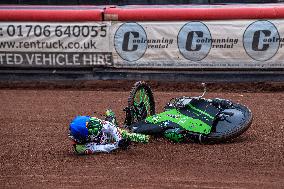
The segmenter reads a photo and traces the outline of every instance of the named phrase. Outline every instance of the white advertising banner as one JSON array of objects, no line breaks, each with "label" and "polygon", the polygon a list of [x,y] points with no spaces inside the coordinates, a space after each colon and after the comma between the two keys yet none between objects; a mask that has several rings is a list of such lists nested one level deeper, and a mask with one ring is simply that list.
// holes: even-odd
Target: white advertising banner
[{"label": "white advertising banner", "polygon": [[150,68],[243,68],[284,68],[284,20],[225,20],[223,21],[200,21],[178,22],[140,22],[114,23],[112,26],[112,39],[114,66],[124,68],[137,68],[141,67]]},{"label": "white advertising banner", "polygon": [[39,23],[35,22],[0,22],[0,66],[12,66],[20,67],[24,66],[35,67],[64,67],[73,66],[78,67],[102,65],[103,66],[113,66],[113,59],[110,46],[110,22],[86,22],[78,23],[74,22],[68,23],[54,23],[43,22]]}]

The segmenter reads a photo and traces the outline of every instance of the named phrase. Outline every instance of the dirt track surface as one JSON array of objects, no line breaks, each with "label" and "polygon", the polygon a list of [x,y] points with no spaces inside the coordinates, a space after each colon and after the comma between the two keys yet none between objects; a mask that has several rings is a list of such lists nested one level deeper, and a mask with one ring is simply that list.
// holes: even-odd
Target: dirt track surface
[{"label": "dirt track surface", "polygon": [[[123,122],[124,114],[122,110],[126,105],[129,91],[115,91],[110,90],[98,91],[93,88],[93,90],[42,90],[37,89],[27,90],[4,89],[0,90],[0,176],[0,188],[68,188],[72,187],[97,188],[284,188],[284,112],[284,92],[264,93],[227,92],[222,91],[209,93],[206,97],[221,97],[245,104],[251,109],[254,115],[254,120],[249,130],[240,137],[230,143],[214,145],[186,144],[173,144],[161,139],[152,141],[148,144],[136,144],[126,151],[119,151],[109,154],[100,154],[85,156],[78,156],[73,153],[71,144],[67,136],[69,122],[77,115],[93,115],[94,110],[99,114],[103,114],[106,108],[112,108],[116,113],[120,123]],[[161,111],[164,104],[173,97],[184,96],[194,96],[200,94],[195,92],[154,91],[158,111]]]}]

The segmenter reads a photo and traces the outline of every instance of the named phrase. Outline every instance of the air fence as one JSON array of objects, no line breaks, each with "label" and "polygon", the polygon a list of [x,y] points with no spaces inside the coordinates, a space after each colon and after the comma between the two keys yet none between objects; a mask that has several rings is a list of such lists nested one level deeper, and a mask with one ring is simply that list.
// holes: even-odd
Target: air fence
[{"label": "air fence", "polygon": [[77,79],[150,79],[187,80],[196,81],[205,80],[260,81],[283,81],[284,55],[284,4],[231,4],[226,5],[171,5],[161,6],[157,5],[107,6],[0,6],[0,79],[19,79],[23,78],[36,79],[64,79],[68,78]]}]

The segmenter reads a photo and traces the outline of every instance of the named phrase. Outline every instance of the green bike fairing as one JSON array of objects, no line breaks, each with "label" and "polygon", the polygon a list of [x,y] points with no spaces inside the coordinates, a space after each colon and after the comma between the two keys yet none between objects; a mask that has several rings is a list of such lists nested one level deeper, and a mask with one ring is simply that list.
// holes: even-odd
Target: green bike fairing
[{"label": "green bike fairing", "polygon": [[187,131],[203,134],[210,134],[212,125],[207,124],[206,122],[213,122],[214,118],[214,117],[203,111],[197,108],[196,108],[190,104],[189,104],[184,108],[188,110],[189,110],[192,115],[192,116],[187,115],[183,114],[180,110],[176,109],[171,109],[166,111],[159,114],[154,115],[147,118],[146,117],[146,122],[154,124],[158,124],[162,126],[168,126],[166,125],[171,123],[170,122],[174,123],[178,125],[182,128]]}]

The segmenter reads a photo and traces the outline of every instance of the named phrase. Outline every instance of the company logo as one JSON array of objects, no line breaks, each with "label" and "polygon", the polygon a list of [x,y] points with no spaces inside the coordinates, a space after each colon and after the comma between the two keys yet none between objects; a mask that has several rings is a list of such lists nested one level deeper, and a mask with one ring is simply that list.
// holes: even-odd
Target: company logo
[{"label": "company logo", "polygon": [[183,26],[179,32],[178,37],[178,47],[180,52],[186,59],[194,61],[199,61],[203,59],[207,56],[210,51],[212,43],[212,38],[209,30],[206,25],[200,22],[189,22]]},{"label": "company logo", "polygon": [[279,33],[275,25],[268,21],[256,21],[248,26],[243,36],[243,45],[247,54],[253,59],[259,61],[265,61],[271,59],[277,52],[279,48],[280,42],[280,38]]},{"label": "company logo", "polygon": [[118,29],[115,34],[114,39],[114,43],[116,51],[121,58],[125,60],[130,62],[138,60],[143,56],[147,48],[147,36],[145,31],[142,26],[136,23],[123,23]]}]

